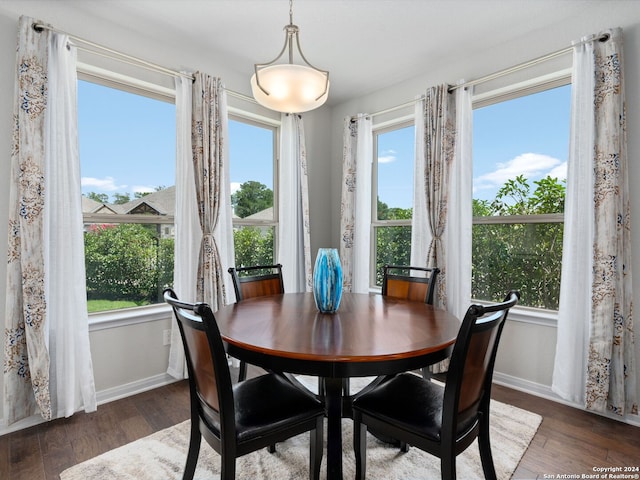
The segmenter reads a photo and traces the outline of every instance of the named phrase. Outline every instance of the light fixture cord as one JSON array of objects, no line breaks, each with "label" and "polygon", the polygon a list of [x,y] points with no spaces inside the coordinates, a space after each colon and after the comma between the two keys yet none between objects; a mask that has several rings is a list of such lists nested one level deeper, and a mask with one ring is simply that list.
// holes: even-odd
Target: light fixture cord
[{"label": "light fixture cord", "polygon": [[293,0],[289,0],[290,7],[289,11],[290,21],[289,25],[285,28],[287,31],[288,55],[289,53],[289,63],[293,65],[293,45],[292,47],[293,40],[293,36],[296,29],[293,24]]}]

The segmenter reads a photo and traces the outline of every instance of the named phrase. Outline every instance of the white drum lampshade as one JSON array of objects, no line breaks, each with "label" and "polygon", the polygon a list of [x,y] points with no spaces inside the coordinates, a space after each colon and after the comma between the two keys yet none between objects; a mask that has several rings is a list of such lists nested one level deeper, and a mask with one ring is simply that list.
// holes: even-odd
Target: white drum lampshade
[{"label": "white drum lampshade", "polygon": [[[260,104],[272,110],[288,113],[297,113],[309,111],[319,107],[325,103],[328,97],[329,84],[325,74],[321,71],[303,65],[287,64],[266,66],[258,72],[260,83],[259,87],[255,74],[251,77],[251,85],[254,98]],[[260,86],[265,90],[268,94],[263,91]]]}]

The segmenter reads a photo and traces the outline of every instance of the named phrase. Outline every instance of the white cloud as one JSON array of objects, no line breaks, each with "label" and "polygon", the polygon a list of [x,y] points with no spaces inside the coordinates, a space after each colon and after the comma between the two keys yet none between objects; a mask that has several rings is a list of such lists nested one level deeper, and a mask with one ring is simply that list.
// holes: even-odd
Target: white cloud
[{"label": "white cloud", "polygon": [[524,153],[505,163],[499,163],[498,168],[494,171],[474,178],[474,191],[501,187],[507,180],[512,179],[519,175],[523,175],[528,180],[534,180],[545,177],[548,175],[562,179],[566,178],[566,164],[555,158],[547,155],[532,153]]},{"label": "white cloud", "polygon": [[148,193],[152,193],[156,191],[155,187],[143,186],[137,185],[139,186],[132,186],[131,191],[135,192]]},{"label": "white cloud", "polygon": [[241,183],[239,182],[230,182],[230,186],[231,194],[232,194],[239,190],[241,186]]},{"label": "white cloud", "polygon": [[107,191],[112,191],[123,190],[127,188],[127,185],[116,185],[114,177],[106,177],[102,179],[90,177],[81,177],[81,187],[90,187],[94,188],[98,190]]},{"label": "white cloud", "polygon": [[564,162],[563,163],[551,170],[547,175],[553,178],[556,178],[561,181],[566,180],[567,176],[567,164],[568,163]]},{"label": "white cloud", "polygon": [[378,156],[378,163],[380,164],[384,164],[393,162],[398,158],[395,156],[396,152],[397,151],[391,150],[389,150],[381,153],[383,154]]}]

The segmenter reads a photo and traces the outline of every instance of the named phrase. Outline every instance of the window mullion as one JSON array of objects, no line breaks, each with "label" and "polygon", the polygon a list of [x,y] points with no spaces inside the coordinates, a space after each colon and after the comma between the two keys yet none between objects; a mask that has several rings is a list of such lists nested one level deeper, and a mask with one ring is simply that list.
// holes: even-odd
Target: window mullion
[{"label": "window mullion", "polygon": [[525,215],[510,215],[473,217],[472,223],[477,225],[488,224],[531,224],[554,223],[564,223],[564,214],[561,213],[557,214],[547,214]]}]

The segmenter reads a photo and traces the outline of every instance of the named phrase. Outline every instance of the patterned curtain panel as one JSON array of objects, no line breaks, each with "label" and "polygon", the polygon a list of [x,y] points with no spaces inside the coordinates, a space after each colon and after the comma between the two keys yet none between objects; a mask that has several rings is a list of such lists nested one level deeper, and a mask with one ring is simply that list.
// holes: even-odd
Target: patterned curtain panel
[{"label": "patterned curtain panel", "polygon": [[626,124],[622,51],[622,31],[617,29],[607,32],[611,37],[605,42],[594,42],[595,66],[594,113],[595,126],[594,145],[594,186],[593,211],[595,220],[594,229],[591,319],[586,391],[586,405],[588,409],[601,412],[608,410],[620,415],[638,413],[636,393],[636,378],[632,308],[632,293],[629,186],[628,181],[628,163],[626,147]]},{"label": "patterned curtain panel", "polygon": [[438,279],[438,287],[435,301],[436,305],[446,305],[446,249],[444,248],[443,237],[447,221],[450,185],[450,173],[454,160],[456,133],[456,113],[455,94],[448,92],[448,85],[440,85],[429,89],[426,93],[425,99],[417,104],[416,115],[417,120],[416,124],[423,128],[416,135],[417,149],[414,191],[414,213],[412,221],[412,249],[411,264],[416,266],[437,267],[441,269]]},{"label": "patterned curtain panel", "polygon": [[47,76],[50,36],[48,32],[36,32],[32,27],[32,20],[24,17],[20,18],[15,92],[13,146],[11,154],[12,165],[10,187],[9,240],[5,326],[5,360],[4,373],[5,395],[5,416],[9,424],[36,413],[36,406],[45,420],[51,419],[51,401],[49,387],[49,356],[46,343],[45,324],[47,316],[44,286],[45,279],[44,264],[44,181],[45,160],[44,156],[45,114],[48,98]]},{"label": "patterned curtain panel", "polygon": [[607,41],[595,41],[585,38],[574,47],[574,58],[571,145],[568,167],[564,246],[556,353],[552,389],[562,397],[585,405],[587,409],[601,412],[610,411],[622,416],[638,413],[632,308],[632,290],[629,197],[627,177],[626,127],[622,54],[622,30],[616,29],[605,32],[608,36]]},{"label": "patterned curtain panel", "polygon": [[307,162],[303,119],[300,115],[282,114],[281,149],[279,171],[280,186],[279,191],[279,219],[278,252],[277,259],[283,266],[283,279],[286,292],[298,292],[311,291],[312,279],[311,259]]},{"label": "patterned curtain panel", "polygon": [[195,76],[192,98],[192,144],[197,203],[202,235],[197,274],[197,299],[206,302],[215,310],[227,303],[227,297],[224,274],[233,261],[233,240],[232,236],[227,145],[227,121],[226,94],[221,80],[198,72]]},{"label": "patterned curtain panel", "polygon": [[341,206],[341,226],[340,255],[343,272],[343,284],[346,291],[357,293],[367,293],[369,289],[369,265],[370,251],[372,158],[372,124],[370,116],[360,114],[356,117],[345,119],[343,135],[343,176]]},{"label": "patterned curtain panel", "polygon": [[82,224],[79,162],[77,140],[75,50],[68,47],[68,37],[45,30],[38,32],[33,29],[34,20],[23,16],[20,20],[15,96],[13,149],[11,153],[12,171],[9,212],[9,240],[5,336],[5,415],[9,424],[38,412],[47,420],[57,416],[69,416],[84,405],[86,412],[96,409],[95,390],[89,345]]}]

